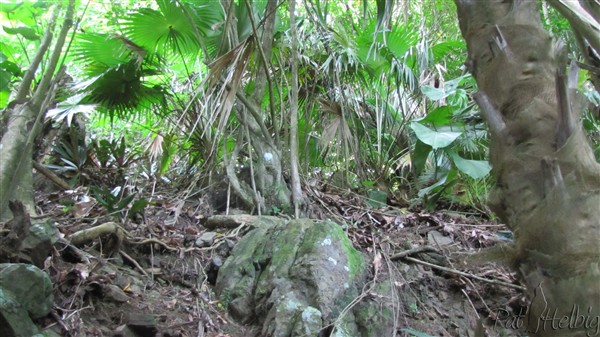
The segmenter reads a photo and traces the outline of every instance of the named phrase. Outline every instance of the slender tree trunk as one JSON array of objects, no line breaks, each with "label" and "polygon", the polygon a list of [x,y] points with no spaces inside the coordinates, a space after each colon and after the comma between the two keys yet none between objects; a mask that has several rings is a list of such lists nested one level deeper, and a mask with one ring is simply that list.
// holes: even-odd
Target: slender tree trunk
[{"label": "slender tree trunk", "polygon": [[244,0],[242,5],[247,7],[253,30],[256,49],[255,75],[253,93],[250,99],[238,92],[237,96],[244,105],[246,109],[238,109],[237,117],[245,128],[239,132],[248,133],[249,153],[254,153],[251,159],[252,191],[235,176],[235,171],[233,165],[237,163],[230,157],[227,174],[234,192],[244,200],[247,205],[251,192],[254,192],[254,198],[259,214],[273,207],[284,209],[288,209],[290,205],[290,192],[283,177],[283,157],[276,127],[269,131],[263,117],[262,104],[266,88],[269,93],[269,107],[274,124],[274,98],[270,70],[274,27],[278,2],[274,0],[267,1],[261,27],[254,19],[253,8],[249,0]]},{"label": "slender tree trunk", "polygon": [[291,80],[292,87],[290,95],[291,99],[290,106],[290,159],[292,187],[292,199],[294,206],[294,214],[297,219],[300,215],[300,208],[302,201],[302,193],[299,173],[298,144],[298,57],[297,32],[295,18],[295,14],[296,0],[290,0],[289,5],[292,55]]},{"label": "slender tree trunk", "polygon": [[45,112],[56,91],[56,84],[62,73],[56,72],[64,43],[73,22],[74,1],[70,0],[62,27],[59,33],[47,66],[39,84],[29,100],[27,98],[34,75],[37,70],[42,59],[49,49],[58,12],[58,6],[54,13],[41,45],[20,86],[17,96],[17,103],[9,112],[9,122],[0,142],[0,219],[10,218],[8,207],[9,200],[20,200],[31,214],[36,214],[33,199],[32,168],[33,145],[36,136],[40,129]]},{"label": "slender tree trunk", "polygon": [[468,66],[475,77],[480,91],[474,96],[489,124],[492,136],[491,159],[496,181],[494,196],[490,202],[492,207],[515,233],[515,243],[512,249],[507,250],[512,266],[519,271],[527,287],[531,304],[525,317],[529,336],[590,336],[599,334],[600,304],[600,166],[596,161],[579,123],[579,111],[573,83],[566,83],[567,58],[562,46],[552,40],[542,27],[538,11],[538,1],[504,1],[456,0],[460,27],[468,48]]}]

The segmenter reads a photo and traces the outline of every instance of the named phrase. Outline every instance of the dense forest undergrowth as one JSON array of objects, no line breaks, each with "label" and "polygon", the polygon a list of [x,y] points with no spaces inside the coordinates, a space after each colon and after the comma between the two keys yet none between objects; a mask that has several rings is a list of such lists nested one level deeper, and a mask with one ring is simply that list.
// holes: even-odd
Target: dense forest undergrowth
[{"label": "dense forest undergrowth", "polygon": [[[79,336],[155,336],[247,336],[260,335],[260,325],[239,325],[227,315],[227,298],[219,298],[213,290],[217,271],[238,241],[249,229],[254,218],[233,208],[230,221],[208,221],[215,214],[208,193],[185,199],[181,193],[158,183],[144,212],[118,222],[94,199],[80,200],[86,190],[39,192],[36,199],[43,215],[52,219],[61,234],[73,241],[80,231],[98,227],[103,229],[81,240],[76,239],[79,249],[62,240],[55,244],[55,250],[44,263],[54,284],[54,315],[37,320],[40,327],[52,327],[62,335]],[[499,265],[466,265],[464,259],[470,252],[510,240],[505,227],[496,221],[464,210],[422,211],[390,207],[372,208],[358,195],[326,186],[322,181],[314,186],[312,204],[317,206],[319,216],[332,219],[341,224],[352,242],[370,261],[368,285],[359,296],[374,296],[369,287],[382,284],[393,286],[398,313],[397,329],[400,336],[464,336],[474,332],[479,323],[493,336],[519,336],[516,329],[523,323],[512,320],[526,309],[527,301],[514,273]]]},{"label": "dense forest undergrowth", "polygon": [[[2,29],[0,48],[0,291],[0,319],[0,335],[20,335],[15,331],[40,331],[49,336],[266,336],[265,316],[241,323],[231,311],[237,299],[217,288],[218,271],[265,216],[284,223],[300,218],[335,221],[367,262],[360,289],[332,319],[323,308],[320,336],[344,336],[343,319],[364,302],[381,304],[365,317],[390,316],[392,336],[571,336],[531,330],[530,309],[538,310],[541,290],[553,307],[570,308],[563,298],[573,298],[576,306],[599,299],[600,291],[592,282],[588,291],[561,297],[565,286],[593,281],[599,258],[600,224],[594,208],[600,189],[600,5],[595,1],[492,2],[447,1],[193,0],[83,2],[63,1],[0,2]],[[36,267],[43,286],[14,282],[26,273],[11,262]],[[261,274],[271,261],[256,261],[251,273]],[[45,308],[22,310],[42,297]],[[379,324],[357,318],[357,328]],[[592,322],[599,307],[588,308]],[[268,292],[254,284],[252,293]]]}]

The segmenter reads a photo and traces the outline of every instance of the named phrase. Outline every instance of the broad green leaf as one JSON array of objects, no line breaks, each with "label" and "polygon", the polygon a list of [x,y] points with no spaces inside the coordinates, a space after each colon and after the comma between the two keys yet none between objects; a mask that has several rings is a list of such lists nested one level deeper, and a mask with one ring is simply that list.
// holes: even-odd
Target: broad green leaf
[{"label": "broad green leaf", "polygon": [[21,26],[23,27],[12,28],[4,26],[3,27],[4,31],[9,34],[13,35],[17,35],[19,34],[25,38],[25,39],[34,41],[39,40],[39,37],[32,28],[26,27]]},{"label": "broad green leaf", "polygon": [[421,88],[422,93],[430,99],[436,101],[443,99],[455,93],[459,85],[466,79],[471,75],[467,74],[445,82],[443,86],[439,88],[427,85],[423,85]]},{"label": "broad green leaf", "polygon": [[9,91],[10,88],[9,87],[12,77],[10,73],[2,69],[0,69],[0,91]]},{"label": "broad green leaf", "polygon": [[439,132],[431,129],[421,124],[416,122],[412,122],[410,126],[419,140],[426,144],[431,146],[433,149],[444,148],[448,146],[462,134],[461,132],[455,132],[449,131]]},{"label": "broad green leaf", "polygon": [[375,181],[367,180],[363,181],[362,180],[361,184],[366,187],[369,187],[375,185]]},{"label": "broad green leaf", "polygon": [[425,204],[425,209],[429,211],[436,209],[436,205],[439,199],[445,194],[449,187],[456,183],[457,170],[454,166],[450,170],[445,173],[440,180],[433,185],[424,189],[420,190],[418,194],[420,198],[424,198]]},{"label": "broad green leaf", "polygon": [[471,160],[465,159],[461,157],[457,154],[452,151],[449,151],[449,154],[457,168],[462,172],[468,175],[474,179],[479,179],[484,177],[488,175],[491,170],[491,167],[488,161],[482,160]]},{"label": "broad green leaf", "polygon": [[422,85],[421,88],[422,93],[430,99],[436,101],[440,100],[448,96],[449,94],[442,88],[436,88],[432,86],[428,85]]},{"label": "broad green leaf", "polygon": [[10,84],[14,77],[18,77],[22,75],[21,69],[13,62],[6,60],[6,56],[0,53],[0,58],[5,60],[0,63],[0,91],[10,91]]},{"label": "broad green leaf", "polygon": [[447,174],[443,176],[435,183],[427,187],[420,190],[419,190],[418,195],[421,199],[422,198],[439,187],[444,186],[447,182],[451,182],[455,175],[456,175],[456,171],[455,169],[451,169],[451,170],[447,172]]},{"label": "broad green leaf", "polygon": [[426,122],[431,124],[435,126],[441,126],[448,125],[452,121],[453,111],[449,106],[442,106],[436,108],[428,113],[420,122]]},{"label": "broad green leaf", "polygon": [[11,20],[17,21],[23,24],[27,27],[37,27],[40,23],[40,16],[57,1],[25,1],[19,2],[12,0],[7,1],[5,0],[0,3],[0,11],[9,14],[0,16],[0,21],[4,21],[7,16],[9,16]]},{"label": "broad green leaf", "polygon": [[19,7],[23,5],[23,3],[18,3],[2,2],[0,6],[0,11],[7,13],[10,13],[14,11]]},{"label": "broad green leaf", "polygon": [[368,197],[366,201],[367,205],[371,208],[380,208],[385,206],[387,202],[387,195],[385,192],[375,189],[368,191]]},{"label": "broad green leaf", "polygon": [[419,140],[417,140],[411,156],[411,160],[417,174],[420,174],[424,168],[430,153],[432,149],[432,147],[426,144]]},{"label": "broad green leaf", "polygon": [[16,63],[6,60],[5,60],[0,63],[0,69],[4,70],[10,73],[11,75],[16,76],[20,76],[22,72],[20,68]]},{"label": "broad green leaf", "polygon": [[149,203],[149,201],[147,199],[143,198],[135,201],[132,205],[130,210],[129,215],[130,216],[143,213],[143,212],[145,208]]},{"label": "broad green leaf", "polygon": [[10,91],[0,91],[0,109],[1,109],[5,108],[8,104],[9,97],[10,95]]}]

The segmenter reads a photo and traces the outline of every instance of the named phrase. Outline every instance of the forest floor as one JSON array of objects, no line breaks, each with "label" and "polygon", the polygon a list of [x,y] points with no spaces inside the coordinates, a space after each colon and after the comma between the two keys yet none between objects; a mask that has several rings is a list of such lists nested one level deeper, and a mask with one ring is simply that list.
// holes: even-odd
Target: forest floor
[{"label": "forest floor", "polygon": [[[225,303],[219,300],[213,290],[217,266],[222,263],[243,233],[233,229],[208,229],[203,226],[213,213],[205,196],[199,195],[192,198],[174,197],[174,191],[155,189],[143,213],[132,217],[119,213],[107,216],[105,208],[92,199],[81,198],[87,192],[83,190],[37,193],[37,200],[41,213],[55,223],[61,235],[67,238],[81,230],[116,221],[125,231],[125,239],[115,244],[114,235],[102,236],[79,248],[70,247],[64,240],[56,244],[52,255],[44,264],[54,284],[54,309],[52,315],[35,322],[42,328],[52,327],[63,336],[186,336],[230,337],[259,336],[258,327],[239,325],[228,316]],[[503,241],[506,227],[481,215],[441,210],[436,212],[414,211],[389,207],[371,210],[358,196],[346,193],[322,191],[312,195],[311,202],[319,208],[319,217],[332,219],[341,224],[354,244],[371,262],[371,281],[393,283],[398,303],[397,336],[521,336],[507,325],[519,324],[514,314],[527,306],[515,275],[506,268],[494,263],[468,265],[459,257]],[[402,271],[405,264],[417,266],[418,275],[409,279],[403,277]],[[437,256],[437,260],[426,257]]]}]

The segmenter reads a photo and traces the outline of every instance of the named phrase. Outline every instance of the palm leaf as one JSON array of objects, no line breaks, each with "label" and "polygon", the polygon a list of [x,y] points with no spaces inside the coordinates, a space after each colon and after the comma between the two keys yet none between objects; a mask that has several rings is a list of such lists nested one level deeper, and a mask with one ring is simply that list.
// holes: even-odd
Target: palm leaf
[{"label": "palm leaf", "polygon": [[461,40],[451,40],[449,41],[445,41],[434,45],[430,48],[435,62],[439,62],[443,60],[448,54],[465,48],[465,43]]},{"label": "palm leaf", "polygon": [[90,33],[80,35],[74,47],[75,58],[84,64],[85,72],[90,78],[73,87],[73,90],[87,94],[87,98],[81,103],[94,104],[99,104],[102,109],[99,111],[107,110],[111,119],[116,115],[123,117],[134,111],[137,115],[144,110],[149,111],[153,106],[164,105],[165,99],[163,89],[159,86],[151,86],[142,79],[160,73],[155,66],[146,60],[146,50],[129,39],[115,34],[111,35]]},{"label": "palm leaf", "polygon": [[222,6],[217,2],[213,0],[186,0],[184,5],[184,9],[196,25],[199,32],[203,37],[213,36],[220,33],[220,29],[223,24],[224,18],[224,12]]},{"label": "palm leaf", "polygon": [[201,43],[205,54],[211,58],[216,57],[222,40],[223,27],[225,22],[223,9],[219,2],[212,0],[187,0],[184,9],[191,19],[195,24],[201,37]]},{"label": "palm leaf", "polygon": [[375,22],[372,21],[362,34],[356,38],[357,54],[360,59],[370,70],[372,75],[376,77],[383,73],[388,73],[391,71],[404,69],[398,64],[404,64],[407,56],[414,47],[418,43],[419,39],[414,30],[409,27],[401,26],[394,26],[391,31],[375,31]]},{"label": "palm leaf", "polygon": [[347,154],[351,152],[354,153],[356,143],[347,121],[343,116],[342,107],[339,103],[324,98],[320,98],[319,102],[321,110],[324,116],[328,116],[328,121],[323,123],[324,127],[320,142],[320,146],[322,147],[321,156],[325,157],[330,151],[334,147],[336,153],[340,155]]},{"label": "palm leaf", "polygon": [[176,2],[168,0],[157,0],[159,10],[155,10],[150,8],[142,8],[125,18],[123,24],[123,30],[126,36],[127,36],[138,45],[148,50],[153,53],[166,54],[170,53],[183,54],[195,54],[201,47],[199,31],[188,9],[178,5]]},{"label": "palm leaf", "polygon": [[126,112],[139,112],[140,110],[149,109],[156,105],[164,105],[165,101],[165,94],[160,86],[155,86],[151,87],[147,85],[142,81],[142,77],[146,74],[138,66],[136,60],[132,60],[128,62],[108,69],[104,73],[85,82],[85,87],[81,86],[76,88],[82,91],[89,92],[88,103],[97,103],[108,110],[111,118],[115,112],[121,117],[125,117]]},{"label": "palm leaf", "polygon": [[84,34],[79,34],[73,48],[75,59],[85,64],[84,70],[88,76],[95,76],[103,74],[109,69],[130,61],[129,52],[122,42],[115,36],[110,36],[106,34],[86,33]]}]

